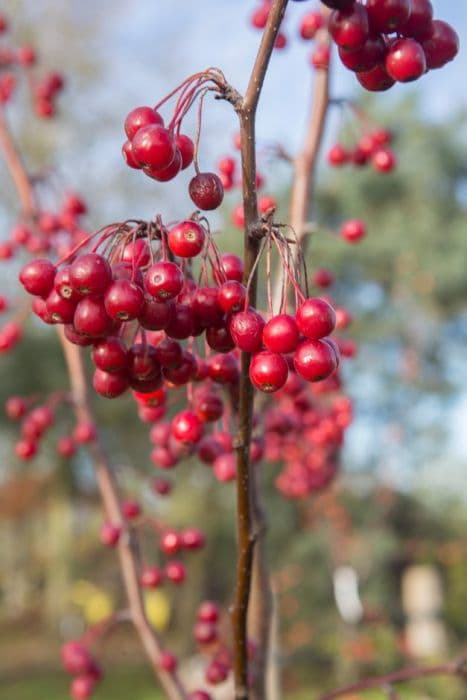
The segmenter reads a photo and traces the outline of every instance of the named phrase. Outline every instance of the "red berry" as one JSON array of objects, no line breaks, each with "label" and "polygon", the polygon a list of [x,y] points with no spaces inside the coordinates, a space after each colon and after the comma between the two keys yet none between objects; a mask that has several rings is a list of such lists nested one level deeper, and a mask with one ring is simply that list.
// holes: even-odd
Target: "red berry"
[{"label": "red berry", "polygon": [[300,25],[300,35],[304,40],[309,40],[314,38],[318,30],[324,26],[324,18],[320,11],[313,11],[306,14],[302,19]]},{"label": "red berry", "polygon": [[320,70],[326,70],[329,66],[331,51],[330,53],[330,48],[326,43],[321,43],[315,48],[310,57],[311,64],[315,69]]},{"label": "red berry", "polygon": [[331,305],[323,299],[318,297],[305,300],[298,309],[296,315],[296,322],[299,330],[307,339],[316,340],[322,338],[330,334],[334,330],[336,322],[335,312]]},{"label": "red berry", "polygon": [[168,673],[172,673],[176,671],[178,661],[176,656],[170,652],[166,651],[162,651],[160,655],[159,663],[159,667]]},{"label": "red berry", "polygon": [[141,505],[136,501],[130,499],[122,502],[122,512],[125,517],[130,520],[139,517],[141,514]]},{"label": "red berry", "polygon": [[420,40],[429,38],[433,31],[432,21],[433,17],[433,7],[430,0],[411,0],[410,15],[408,19],[398,30],[400,34]]},{"label": "red berry", "polygon": [[233,384],[238,381],[239,375],[239,368],[237,358],[231,353],[226,354],[219,354],[214,356],[209,359],[209,377],[215,382],[221,384]]},{"label": "red berry", "polygon": [[176,256],[184,258],[192,258],[199,254],[203,248],[205,237],[205,229],[198,223],[192,220],[181,222],[169,230],[167,239],[169,248]]},{"label": "red berry", "polygon": [[75,290],[71,283],[70,272],[70,266],[67,265],[56,272],[54,283],[54,288],[61,297],[76,303],[83,297]]},{"label": "red berry", "polygon": [[367,10],[362,4],[356,3],[348,9],[343,11],[332,11],[329,21],[329,32],[337,45],[346,49],[356,49],[362,46],[369,36],[369,26]]},{"label": "red berry", "polygon": [[70,691],[70,697],[74,700],[88,700],[92,696],[96,684],[95,679],[91,676],[78,676],[72,680]]},{"label": "red berry", "polygon": [[446,22],[439,20],[433,20],[432,25],[432,35],[427,39],[422,41],[422,45],[426,58],[427,69],[438,69],[454,59],[459,50],[459,39],[458,35],[451,25]]},{"label": "red berry", "polygon": [[172,136],[168,130],[159,125],[152,124],[142,127],[137,131],[132,140],[132,152],[136,161],[149,168],[156,171],[169,167],[176,155],[176,148]]},{"label": "red berry", "polygon": [[329,151],[327,155],[327,159],[330,165],[337,167],[344,165],[348,160],[348,152],[343,146],[339,144],[335,144]]},{"label": "red berry", "polygon": [[145,278],[145,287],[150,294],[157,299],[162,301],[175,298],[181,291],[183,287],[184,276],[180,268],[174,263],[167,261],[161,261],[153,265],[147,270]]},{"label": "red berry", "polygon": [[37,443],[32,440],[24,439],[15,444],[15,452],[18,457],[23,460],[28,460],[33,458],[37,453]]},{"label": "red berry", "polygon": [[155,347],[146,343],[136,343],[131,346],[128,351],[128,374],[130,378],[130,384],[132,380],[143,381],[150,381],[155,380],[157,384],[161,377],[161,369],[157,354]]},{"label": "red berry", "polygon": [[77,305],[75,301],[63,298],[54,288],[47,297],[46,302],[46,309],[52,322],[55,323],[62,323],[64,324],[73,322]]},{"label": "red berry", "polygon": [[141,170],[142,166],[136,159],[134,155],[132,141],[128,140],[122,145],[122,154],[127,165],[132,168]]},{"label": "red berry", "polygon": [[234,280],[242,283],[243,277],[244,267],[242,259],[238,256],[234,254],[225,254],[220,257],[221,265],[222,269],[228,281],[229,280]]},{"label": "red berry", "polygon": [[313,277],[313,283],[317,286],[323,288],[327,288],[331,286],[334,282],[334,277],[330,271],[326,269],[322,268],[316,271]]},{"label": "red berry", "polygon": [[205,544],[205,537],[202,531],[195,527],[191,527],[184,530],[181,535],[183,548],[187,550],[193,551],[201,549]]},{"label": "red berry", "polygon": [[103,256],[95,253],[88,253],[90,254],[81,255],[73,262],[70,268],[70,281],[75,290],[82,295],[99,295],[104,293],[112,280],[112,271],[108,262]]},{"label": "red berry", "polygon": [[7,399],[5,407],[5,411],[7,415],[11,419],[16,420],[20,418],[25,415],[27,408],[27,403],[20,397],[12,396]]},{"label": "red berry", "polygon": [[273,352],[266,351],[253,355],[250,365],[249,373],[250,379],[254,386],[263,392],[270,393],[277,391],[285,384],[288,374],[288,366],[287,362],[282,355]]},{"label": "red berry", "polygon": [[221,181],[218,175],[214,173],[207,172],[205,173],[199,173],[190,181],[189,188],[189,193],[192,200],[197,207],[202,210],[212,210],[218,208],[223,201],[224,193],[224,189]]},{"label": "red berry", "polygon": [[385,41],[381,35],[369,36],[363,45],[355,49],[347,49],[340,47],[338,51],[341,61],[348,69],[358,73],[369,71],[379,64],[383,63],[385,59],[387,49]]},{"label": "red berry", "polygon": [[351,243],[357,242],[363,238],[366,234],[366,229],[365,225],[361,220],[357,219],[353,219],[343,223],[340,230],[340,235],[346,240]]},{"label": "red berry", "polygon": [[236,468],[236,458],[234,454],[230,452],[227,452],[217,456],[213,463],[213,472],[216,479],[222,482],[227,482],[235,480],[237,471]]},{"label": "red berry", "polygon": [[224,175],[228,177],[233,177],[236,168],[236,164],[234,159],[230,157],[225,157],[219,161],[218,166],[219,172]]},{"label": "red berry", "polygon": [[122,261],[134,264],[139,267],[144,267],[150,263],[151,257],[150,247],[146,241],[140,238],[126,244],[123,250]]},{"label": "red berry", "polygon": [[92,353],[92,358],[94,363],[98,368],[107,372],[124,372],[128,367],[128,352],[124,342],[118,337],[112,336],[97,342],[94,347]]},{"label": "red berry", "polygon": [[195,412],[202,422],[213,422],[219,419],[223,415],[224,409],[224,405],[221,398],[211,391],[203,389],[202,393],[195,395],[194,404]]},{"label": "red berry", "polygon": [[53,288],[56,270],[54,265],[48,260],[44,259],[38,259],[26,264],[22,269],[19,276],[20,281],[28,293],[37,296],[46,297]]},{"label": "red berry", "polygon": [[175,142],[181,156],[181,169],[184,170],[192,163],[194,154],[194,145],[192,140],[188,136],[184,135],[177,135],[175,138]]},{"label": "red berry", "polygon": [[77,332],[94,338],[98,338],[109,334],[112,330],[112,321],[108,315],[102,298],[96,297],[86,297],[77,304],[73,319],[73,324]]},{"label": "red berry", "polygon": [[103,545],[110,547],[114,547],[118,542],[120,537],[121,531],[120,526],[114,524],[108,521],[102,523],[100,534],[100,538]]},{"label": "red berry", "polygon": [[393,152],[389,149],[385,148],[378,148],[373,154],[372,158],[372,162],[374,169],[380,172],[384,173],[391,172],[395,168],[396,164],[396,159]]},{"label": "red berry", "polygon": [[244,307],[246,298],[246,287],[238,281],[231,280],[226,282],[218,289],[217,296],[219,307],[226,313],[234,313],[239,311]]},{"label": "red berry", "polygon": [[204,622],[209,622],[214,623],[218,622],[220,616],[220,612],[219,607],[215,602],[209,601],[203,601],[198,608],[197,615],[197,619]]},{"label": "red berry", "polygon": [[287,37],[281,32],[280,31],[277,35],[274,45],[274,48],[280,50],[285,48],[287,44]]},{"label": "red berry", "polygon": [[75,454],[76,450],[76,445],[73,439],[69,436],[65,436],[60,438],[57,442],[56,448],[57,454],[62,457],[67,458],[71,457]]},{"label": "red berry", "polygon": [[286,353],[293,352],[297,347],[299,340],[299,333],[295,319],[291,316],[287,314],[280,314],[271,318],[266,324],[263,329],[263,342],[267,349],[274,353]]},{"label": "red berry", "polygon": [[307,381],[320,381],[324,379],[334,372],[337,367],[337,359],[335,350],[327,343],[323,340],[306,340],[297,349],[294,356],[294,365],[297,373]]},{"label": "red berry", "polygon": [[98,369],[96,369],[93,376],[93,386],[96,392],[107,398],[115,398],[125,392],[129,385],[129,381],[127,375],[122,373],[111,373]]},{"label": "red berry", "polygon": [[182,168],[182,157],[180,151],[176,148],[174,157],[168,166],[157,170],[147,167],[143,167],[143,170],[146,175],[160,182],[166,182],[175,178]]},{"label": "red berry", "polygon": [[160,539],[160,547],[163,552],[168,555],[172,555],[178,553],[182,547],[182,539],[180,534],[174,530],[168,530],[164,532]]},{"label": "red berry", "polygon": [[245,352],[254,353],[259,351],[262,346],[262,336],[264,325],[264,320],[255,310],[251,309],[250,310],[237,313],[231,318],[229,327],[232,338],[238,348]]},{"label": "red berry", "polygon": [[385,64],[387,72],[393,79],[399,82],[410,82],[415,80],[422,76],[426,71],[426,60],[424,51],[421,45],[413,39],[409,38],[403,38],[395,41],[390,45]]},{"label": "red berry", "polygon": [[254,10],[251,16],[251,22],[252,26],[258,29],[264,29],[266,25],[269,14],[271,7],[270,2],[263,0],[261,4]]},{"label": "red berry", "polygon": [[177,584],[182,584],[186,577],[186,572],[185,567],[183,563],[178,561],[171,561],[167,563],[164,571],[166,578],[171,582]]},{"label": "red berry", "polygon": [[83,643],[76,641],[71,641],[63,644],[61,651],[61,661],[66,672],[72,675],[80,675],[87,674],[94,670],[95,665],[90,653]]},{"label": "red berry", "polygon": [[104,299],[105,309],[108,315],[113,319],[119,321],[129,321],[137,318],[143,309],[144,301],[144,296],[140,287],[134,283],[124,279],[120,279],[110,284],[106,291]]},{"label": "red berry", "polygon": [[193,628],[193,636],[198,644],[203,645],[211,644],[216,641],[217,641],[218,637],[217,627],[213,623],[204,621],[198,621]]},{"label": "red berry", "polygon": [[152,490],[158,495],[163,496],[167,495],[171,492],[172,488],[172,484],[168,479],[157,478],[152,480],[151,486]]},{"label": "red berry", "polygon": [[127,115],[124,126],[127,137],[131,140],[140,128],[151,125],[163,126],[163,120],[159,113],[149,106],[142,106],[134,109]]},{"label": "red berry", "polygon": [[141,326],[148,330],[156,331],[165,329],[167,326],[173,313],[174,306],[174,302],[170,300],[164,301],[159,301],[153,297],[145,296],[142,309],[138,316],[138,320]]},{"label": "red berry", "polygon": [[410,15],[410,0],[367,0],[366,5],[371,28],[373,32],[380,32],[385,34],[389,34],[397,31],[406,24]]},{"label": "red berry", "polygon": [[172,420],[172,434],[175,439],[181,442],[191,444],[195,444],[201,439],[203,432],[203,423],[193,411],[185,410],[177,414]]},{"label": "red berry", "polygon": [[140,581],[143,588],[152,589],[159,587],[163,581],[163,573],[158,567],[154,566],[146,566],[143,570],[140,577]]}]

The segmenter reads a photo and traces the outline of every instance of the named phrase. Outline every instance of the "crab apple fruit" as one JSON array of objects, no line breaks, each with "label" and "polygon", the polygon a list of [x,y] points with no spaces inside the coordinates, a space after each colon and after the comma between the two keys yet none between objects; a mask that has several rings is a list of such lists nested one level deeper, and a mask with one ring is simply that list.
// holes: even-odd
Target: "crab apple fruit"
[{"label": "crab apple fruit", "polygon": [[156,354],[161,367],[165,369],[170,368],[179,368],[183,361],[188,361],[193,369],[195,363],[190,361],[193,359],[190,353],[188,358],[183,352],[181,345],[175,340],[170,338],[166,338],[156,345]]},{"label": "crab apple fruit", "polygon": [[217,456],[213,463],[213,472],[216,479],[221,482],[227,482],[235,480],[237,471],[236,466],[236,459],[234,454],[230,452],[227,452]]},{"label": "crab apple fruit", "polygon": [[143,309],[144,301],[144,296],[140,287],[134,283],[124,279],[120,279],[110,284],[106,291],[104,299],[105,310],[110,318],[119,321],[129,321],[137,318]]},{"label": "crab apple fruit", "polygon": [[161,261],[150,266],[146,273],[144,283],[147,290],[151,295],[157,299],[162,301],[175,298],[182,291],[184,279],[183,271],[174,263],[169,261]]},{"label": "crab apple fruit", "polygon": [[131,141],[127,140],[122,147],[122,154],[127,165],[131,168],[141,170],[142,166],[135,158],[133,151],[133,146]]},{"label": "crab apple fruit", "polygon": [[163,670],[169,673],[174,673],[177,667],[178,663],[177,657],[173,653],[166,651],[162,651],[160,655],[159,662],[159,667]]},{"label": "crab apple fruit", "polygon": [[368,37],[364,44],[356,49],[347,49],[339,47],[338,51],[340,59],[347,68],[357,73],[368,71],[372,69],[379,64],[384,62],[387,50],[386,43],[381,35],[377,35]]},{"label": "crab apple fruit", "polygon": [[225,313],[232,313],[239,312],[245,304],[246,298],[246,287],[242,284],[234,280],[230,280],[220,286],[217,293],[217,298],[219,306]]},{"label": "crab apple fruit", "polygon": [[24,416],[27,410],[27,404],[25,400],[20,397],[16,396],[12,396],[7,399],[5,406],[5,411],[7,415],[10,419],[17,420],[23,416]]},{"label": "crab apple fruit", "polygon": [[167,579],[171,582],[175,584],[181,584],[185,581],[186,577],[186,571],[185,567],[183,563],[178,561],[169,561],[165,567],[164,572]]},{"label": "crab apple fruit", "polygon": [[176,155],[176,149],[174,141],[169,131],[160,125],[151,124],[142,127],[138,130],[132,139],[132,152],[136,161],[142,164],[142,166],[155,171],[164,169],[170,166]]},{"label": "crab apple fruit", "polygon": [[229,352],[235,348],[235,345],[228,327],[219,327],[210,327],[206,329],[206,341],[210,348],[218,352]]},{"label": "crab apple fruit", "polygon": [[173,254],[182,258],[190,258],[194,257],[200,253],[203,247],[205,239],[205,230],[198,222],[189,220],[181,222],[169,230],[167,238],[168,245]]},{"label": "crab apple fruit", "polygon": [[182,157],[180,151],[176,147],[174,158],[166,167],[157,170],[143,165],[143,172],[149,177],[160,182],[166,182],[175,178],[182,168]]},{"label": "crab apple fruit", "polygon": [[143,274],[139,268],[133,262],[123,261],[112,265],[112,271],[113,281],[124,279],[136,283],[139,287],[144,287],[144,279]]},{"label": "crab apple fruit", "polygon": [[113,327],[112,319],[108,315],[102,298],[86,296],[76,306],[73,319],[73,324],[77,332],[94,338],[98,338],[106,335],[112,331]]},{"label": "crab apple fruit", "polygon": [[110,547],[113,547],[117,545],[119,541],[121,533],[121,527],[108,521],[102,523],[100,531],[100,539],[103,545]]},{"label": "crab apple fruit", "polygon": [[295,319],[291,316],[287,314],[279,314],[271,318],[265,325],[263,329],[263,341],[266,348],[273,353],[285,353],[293,352],[297,347],[299,340],[299,331]]},{"label": "crab apple fruit", "polygon": [[[163,366],[163,374],[166,380],[174,386],[180,386],[194,380],[197,368],[197,362],[193,355],[187,351],[182,352],[178,342],[177,345],[180,349],[180,360],[175,363],[175,361],[170,363],[176,366]],[[167,361],[165,352],[161,360],[161,353],[157,353],[162,365],[162,360]],[[168,338],[167,341],[176,342]],[[159,345],[156,350],[156,353],[159,349]],[[178,354],[178,350],[174,351]]]},{"label": "crab apple fruit", "polygon": [[94,670],[95,664],[91,655],[86,646],[82,643],[78,641],[71,641],[64,644],[61,649],[61,660],[65,671],[71,675],[78,675],[87,674]]},{"label": "crab apple fruit", "polygon": [[459,50],[459,36],[450,24],[441,20],[433,20],[432,25],[432,33],[430,37],[422,41],[422,46],[426,57],[427,69],[433,69],[440,68],[450,61],[454,59]]},{"label": "crab apple fruit", "polygon": [[400,28],[404,26],[410,17],[411,0],[367,0],[366,5],[367,11],[372,32],[379,32],[387,34],[398,32]]},{"label": "crab apple fruit", "polygon": [[161,368],[155,347],[146,343],[136,343],[131,346],[128,351],[128,373],[131,378],[138,380],[146,381],[156,379],[160,379],[161,373]]},{"label": "crab apple fruit", "polygon": [[388,74],[395,80],[399,82],[410,82],[416,80],[426,72],[426,59],[424,51],[421,45],[413,39],[409,38],[403,38],[395,41],[390,45],[386,58],[385,64]]},{"label": "crab apple fruit", "polygon": [[162,535],[160,539],[160,547],[163,552],[168,555],[173,555],[180,551],[182,547],[182,539],[180,534],[174,530],[166,530]]},{"label": "crab apple fruit", "polygon": [[146,566],[143,570],[140,576],[140,582],[142,587],[148,589],[153,589],[158,587],[162,584],[163,580],[163,575],[162,570],[155,566]]},{"label": "crab apple fruit", "polygon": [[194,624],[193,630],[193,636],[197,643],[201,645],[206,645],[211,644],[218,640],[218,634],[216,625],[210,622],[204,621],[199,621]]},{"label": "crab apple fruit", "polygon": [[323,340],[307,340],[300,344],[295,353],[294,358],[294,365],[298,374],[306,380],[311,382],[320,381],[331,375],[337,367],[336,350]]},{"label": "crab apple fruit", "polygon": [[244,209],[242,204],[238,204],[235,208],[232,213],[231,218],[233,225],[240,229],[244,229],[245,221]]},{"label": "crab apple fruit", "polygon": [[198,335],[203,331],[202,327],[197,331],[195,323],[195,319],[190,305],[186,304],[176,303],[170,320],[166,327],[165,331],[169,337],[179,340],[187,339],[191,335]]},{"label": "crab apple fruit", "polygon": [[129,386],[129,380],[127,375],[121,372],[114,372],[110,373],[100,369],[96,369],[93,375],[93,387],[97,393],[107,398],[116,398],[125,392]]},{"label": "crab apple fruit", "polygon": [[310,40],[314,38],[316,34],[324,25],[324,18],[320,11],[313,11],[308,13],[302,18],[299,29],[301,37],[306,40]]},{"label": "crab apple fruit", "polygon": [[137,239],[126,244],[123,250],[122,259],[123,262],[134,264],[139,267],[144,267],[150,263],[151,255],[150,247],[146,241],[140,238]]},{"label": "crab apple fruit", "polygon": [[244,267],[243,260],[238,255],[227,253],[220,256],[221,269],[228,281],[232,281],[243,282]]},{"label": "crab apple fruit", "polygon": [[324,268],[317,269],[313,277],[313,284],[321,288],[328,288],[334,284],[334,277],[330,271]]},{"label": "crab apple fruit", "polygon": [[311,340],[317,340],[330,334],[334,330],[336,322],[335,312],[332,306],[322,298],[317,297],[306,299],[298,308],[296,314],[296,323],[299,331],[307,338]]},{"label": "crab apple fruit", "polygon": [[70,267],[70,281],[75,290],[82,295],[102,295],[112,281],[112,270],[107,260],[101,255],[94,253],[89,253],[77,257]]},{"label": "crab apple fruit", "polygon": [[172,490],[172,482],[167,479],[159,478],[154,478],[151,483],[151,488],[155,494],[161,496],[165,496],[169,494]]},{"label": "crab apple fruit", "polygon": [[57,441],[56,450],[58,455],[65,458],[69,458],[73,456],[76,452],[76,445],[72,437],[67,436],[63,436]]},{"label": "crab apple fruit", "polygon": [[334,10],[330,15],[329,24],[329,31],[336,44],[340,47],[347,49],[356,49],[362,46],[369,36],[369,26],[368,17],[366,9],[363,5],[357,3],[348,9],[341,11]]},{"label": "crab apple fruit", "polygon": [[17,457],[23,460],[28,460],[33,458],[37,453],[38,448],[36,442],[32,440],[28,439],[22,439],[16,443],[15,448],[15,453]]},{"label": "crab apple fruit", "polygon": [[251,308],[250,310],[237,313],[231,318],[229,327],[232,338],[236,346],[242,351],[252,353],[258,352],[262,346],[262,337],[264,325],[264,321],[260,314]]},{"label": "crab apple fruit", "polygon": [[213,210],[219,207],[223,200],[224,194],[224,189],[221,180],[217,174],[208,172],[199,173],[193,177],[189,184],[189,195],[195,205],[202,210]]},{"label": "crab apple fruit", "polygon": [[266,393],[271,393],[279,390],[285,384],[288,374],[288,365],[283,356],[277,353],[267,351],[263,351],[253,356],[250,365],[249,372],[250,380],[256,388]]},{"label": "crab apple fruit", "polygon": [[239,375],[239,365],[235,356],[231,353],[225,354],[217,354],[211,357],[208,362],[210,379],[219,384],[233,384],[238,381]]},{"label": "crab apple fruit", "polygon": [[162,126],[164,124],[161,115],[152,108],[148,106],[135,107],[132,111],[130,111],[125,120],[124,127],[128,139],[132,139],[140,128],[151,125]]},{"label": "crab apple fruit", "polygon": [[234,159],[230,157],[225,157],[220,160],[218,164],[218,169],[221,174],[229,178],[233,177],[236,168],[236,164]]},{"label": "crab apple fruit", "polygon": [[224,405],[221,398],[216,394],[211,391],[203,390],[202,393],[197,394],[194,399],[194,404],[195,412],[202,422],[213,422],[219,419],[223,415],[224,409]]},{"label": "crab apple fruit", "polygon": [[184,530],[181,534],[183,548],[189,551],[195,551],[200,549],[204,547],[205,543],[205,537],[202,531],[195,527],[191,527]]},{"label": "crab apple fruit", "polygon": [[217,685],[224,682],[227,678],[229,673],[229,668],[224,664],[220,662],[216,661],[212,661],[207,668],[205,672],[205,676],[206,682],[212,685]]},{"label": "crab apple fruit", "polygon": [[122,512],[125,517],[130,520],[137,518],[141,515],[141,506],[137,501],[132,499],[127,500],[122,502],[121,506],[122,508]]},{"label": "crab apple fruit", "polygon": [[88,700],[93,694],[96,683],[95,679],[90,675],[85,675],[81,676],[77,676],[73,680],[70,687],[70,697],[74,700]]},{"label": "crab apple fruit", "polygon": [[194,144],[192,140],[187,135],[180,134],[175,137],[175,142],[181,156],[181,169],[183,170],[187,168],[192,163],[194,154]]},{"label": "crab apple fruit", "polygon": [[386,173],[393,171],[396,166],[396,158],[394,154],[390,149],[384,148],[379,148],[373,153],[372,160],[372,164],[375,170],[379,172]]},{"label": "crab apple fruit", "polygon": [[203,432],[203,423],[193,411],[185,410],[177,414],[172,420],[172,434],[175,439],[182,443],[195,444],[201,439]]},{"label": "crab apple fruit", "polygon": [[161,301],[147,295],[144,299],[143,307],[138,316],[138,320],[143,329],[147,330],[158,331],[166,328],[170,320],[174,308],[174,304],[173,300]]},{"label": "crab apple fruit", "polygon": [[123,341],[118,336],[110,336],[95,343],[92,353],[92,358],[96,367],[107,372],[124,372],[128,367],[128,351]]},{"label": "crab apple fruit", "polygon": [[334,144],[328,152],[327,156],[327,160],[330,165],[337,167],[341,166],[348,162],[349,155],[346,149],[340,144]]},{"label": "crab apple fruit", "polygon": [[276,49],[283,49],[286,47],[287,43],[287,37],[281,32],[280,31],[277,35],[274,45],[275,50]]},{"label": "crab apple fruit", "polygon": [[189,700],[213,700],[211,695],[205,691],[203,690],[195,690],[189,694]]},{"label": "crab apple fruit", "polygon": [[61,297],[76,303],[83,297],[75,290],[71,283],[70,274],[70,266],[67,265],[56,272],[54,280],[54,288]]},{"label": "crab apple fruit", "polygon": [[368,71],[359,72],[356,74],[358,82],[367,90],[373,92],[381,92],[389,90],[395,83],[394,79],[388,74],[384,64],[378,63],[375,67]]},{"label": "crab apple fruit", "polygon": [[315,69],[320,70],[326,70],[329,66],[330,59],[331,53],[330,48],[327,44],[321,43],[315,48],[310,57],[311,64]]},{"label": "crab apple fruit", "polygon": [[65,324],[73,322],[76,309],[76,302],[72,301],[73,300],[63,298],[55,289],[52,289],[45,301],[46,310],[52,322]]},{"label": "crab apple fruit", "polygon": [[355,243],[362,239],[366,234],[366,227],[363,221],[359,219],[353,219],[347,221],[343,223],[341,227],[340,232],[341,237],[351,243]]},{"label": "crab apple fruit", "polygon": [[53,289],[56,270],[55,266],[48,259],[36,259],[26,264],[22,269],[19,275],[20,282],[28,293],[35,296],[46,297]]},{"label": "crab apple fruit", "polygon": [[410,5],[410,14],[408,19],[403,25],[399,26],[398,32],[403,35],[417,39],[424,39],[429,38],[433,31],[432,21],[433,19],[433,6],[430,0],[411,0]]},{"label": "crab apple fruit", "polygon": [[271,7],[270,3],[266,0],[262,0],[262,2],[253,12],[250,19],[252,26],[258,29],[264,29],[266,25],[269,15]]},{"label": "crab apple fruit", "polygon": [[208,600],[202,602],[199,606],[197,612],[197,618],[199,621],[215,623],[220,619],[220,613],[219,606],[214,602]]}]

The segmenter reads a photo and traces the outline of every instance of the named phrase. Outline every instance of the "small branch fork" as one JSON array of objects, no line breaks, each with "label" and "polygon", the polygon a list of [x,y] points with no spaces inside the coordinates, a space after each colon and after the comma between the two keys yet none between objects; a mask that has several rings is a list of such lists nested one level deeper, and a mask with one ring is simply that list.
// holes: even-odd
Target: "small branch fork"
[{"label": "small branch fork", "polygon": [[[159,638],[147,619],[139,580],[138,559],[135,539],[122,514],[118,489],[111,467],[99,437],[89,447],[101,498],[107,518],[113,523],[122,527],[118,548],[121,573],[127,597],[130,617],[155,674],[165,692],[170,700],[186,700],[188,695],[177,674],[166,672],[160,668],[159,663],[163,649]],[[16,188],[24,216],[33,219],[37,209],[31,180],[11,136],[3,110],[0,109],[0,147],[8,169]],[[81,349],[66,340],[62,327],[58,326],[57,332],[62,348],[68,371],[71,390],[71,398],[78,422],[96,423],[89,403],[86,376]]]},{"label": "small branch fork", "polygon": [[353,694],[372,689],[380,689],[390,693],[388,697],[397,698],[397,694],[395,695],[394,685],[410,681],[437,676],[457,676],[466,682],[467,678],[467,658],[462,658],[458,660],[435,666],[421,668],[417,667],[412,667],[400,670],[383,676],[366,679],[330,692],[320,696],[319,700],[333,700]]}]

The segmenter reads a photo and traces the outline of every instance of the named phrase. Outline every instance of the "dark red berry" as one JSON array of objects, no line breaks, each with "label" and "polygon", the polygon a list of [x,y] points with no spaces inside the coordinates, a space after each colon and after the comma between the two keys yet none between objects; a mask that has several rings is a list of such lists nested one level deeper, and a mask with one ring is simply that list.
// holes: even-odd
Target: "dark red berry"
[{"label": "dark red berry", "polygon": [[398,28],[398,32],[402,35],[420,40],[426,39],[430,37],[433,31],[432,21],[433,17],[433,7],[430,0],[411,0],[410,16],[406,22]]},{"label": "dark red berry", "polygon": [[356,49],[362,46],[369,36],[369,25],[367,11],[365,7],[359,3],[356,3],[347,10],[332,12],[329,21],[329,30],[332,37],[338,46],[348,49]]},{"label": "dark red berry", "polygon": [[224,189],[221,181],[218,175],[214,173],[207,172],[205,173],[199,173],[190,181],[189,188],[189,194],[194,204],[201,210],[212,210],[218,208],[223,201],[224,193]]},{"label": "dark red berry", "polygon": [[334,330],[336,322],[335,312],[331,305],[323,299],[318,297],[306,299],[297,310],[296,317],[296,322],[299,330],[307,339],[316,340],[322,338],[330,334]]},{"label": "dark red berry", "polygon": [[410,0],[367,0],[366,5],[371,28],[373,32],[380,32],[386,34],[390,34],[397,31],[406,24],[410,15]]},{"label": "dark red berry", "polygon": [[96,367],[107,372],[123,372],[127,370],[128,366],[128,354],[127,349],[123,341],[117,337],[109,337],[96,343],[92,352],[92,358]]},{"label": "dark red berry", "polygon": [[132,140],[132,152],[136,161],[149,168],[156,171],[169,167],[176,155],[176,148],[172,136],[168,130],[161,126],[152,124],[142,127],[137,131]]},{"label": "dark red berry", "polygon": [[353,219],[343,223],[340,230],[340,235],[346,240],[351,243],[355,243],[362,239],[366,234],[366,227],[364,223],[359,219]]},{"label": "dark red berry", "polygon": [[150,294],[157,299],[162,301],[175,298],[181,291],[183,287],[184,276],[180,268],[174,263],[167,261],[161,261],[151,266],[147,271],[145,277],[145,287]]},{"label": "dark red berry", "polygon": [[413,39],[409,38],[395,40],[390,46],[386,58],[385,66],[390,77],[399,82],[410,82],[415,80],[422,76],[426,71],[426,60],[424,51],[421,45]]},{"label": "dark red berry", "polygon": [[231,319],[229,328],[232,338],[239,349],[246,352],[254,353],[259,351],[262,346],[262,336],[264,325],[264,321],[260,314],[251,308],[250,310],[237,313]]},{"label": "dark red berry", "polygon": [[337,364],[336,352],[330,345],[323,340],[307,340],[300,344],[295,353],[294,358],[294,365],[296,370],[299,375],[308,381],[314,382],[323,380],[335,371]]},{"label": "dark red berry", "polygon": [[385,67],[382,63],[378,63],[375,67],[368,71],[357,72],[357,79],[366,90],[376,92],[381,92],[390,89],[395,83],[394,79],[388,74]]},{"label": "dark red berry", "polygon": [[129,386],[129,381],[127,375],[122,373],[111,373],[98,369],[96,369],[93,376],[93,386],[96,392],[107,398],[115,398],[124,393]]},{"label": "dark red berry", "polygon": [[105,294],[104,301],[106,312],[113,319],[119,321],[129,321],[137,318],[142,311],[144,303],[144,296],[140,287],[134,283],[124,279],[112,282],[107,289]]},{"label": "dark red berry", "polygon": [[271,393],[279,390],[285,384],[288,374],[288,366],[287,362],[282,355],[273,352],[266,351],[253,355],[250,365],[249,374],[251,381],[255,387],[264,392]]},{"label": "dark red berry", "polygon": [[83,295],[99,295],[104,293],[112,280],[112,271],[108,262],[103,256],[95,253],[89,253],[78,257],[72,264],[70,268],[70,281],[76,291]]},{"label": "dark red berry", "polygon": [[172,421],[172,434],[175,439],[181,442],[186,443],[193,444],[199,441],[203,433],[203,423],[193,411],[185,410],[177,414]]},{"label": "dark red berry", "polygon": [[181,156],[181,169],[184,170],[192,163],[194,154],[194,145],[192,140],[188,136],[184,135],[176,135],[175,142]]},{"label": "dark red berry", "polygon": [[459,36],[449,23],[439,20],[433,20],[432,25],[432,35],[427,39],[422,41],[422,46],[426,57],[427,69],[433,69],[440,68],[450,61],[454,59],[459,50]]}]

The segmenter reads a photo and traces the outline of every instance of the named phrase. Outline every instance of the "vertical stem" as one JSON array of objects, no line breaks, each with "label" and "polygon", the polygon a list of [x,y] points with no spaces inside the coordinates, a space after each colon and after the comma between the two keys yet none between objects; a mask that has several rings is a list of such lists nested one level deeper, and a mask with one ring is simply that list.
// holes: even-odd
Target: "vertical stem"
[{"label": "vertical stem", "polygon": [[22,211],[25,216],[30,217],[34,214],[36,208],[34,194],[30,179],[19,152],[15,146],[8,127],[4,108],[0,106],[0,149],[3,153],[6,163],[20,200]]},{"label": "vertical stem", "polygon": [[[250,354],[242,352],[239,394],[239,410],[237,452],[237,526],[238,546],[236,587],[232,609],[232,617],[234,641],[234,662],[235,696],[237,700],[247,700],[249,696],[248,685],[247,625],[248,607],[252,575],[253,554],[256,535],[252,507],[252,492],[255,488],[255,482],[251,475],[250,452],[253,412],[253,388],[249,379]],[[261,42],[245,96],[238,108],[241,137],[241,151],[243,186],[243,204],[245,220],[244,247],[244,280],[249,278],[258,254],[260,242],[250,234],[258,221],[256,182],[256,156],[255,129],[256,111],[262,87],[271,55],[288,0],[273,0],[268,20]],[[257,288],[257,273],[254,273],[250,289],[250,303],[253,308],[256,304]]]}]

